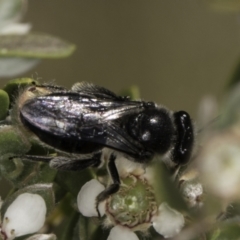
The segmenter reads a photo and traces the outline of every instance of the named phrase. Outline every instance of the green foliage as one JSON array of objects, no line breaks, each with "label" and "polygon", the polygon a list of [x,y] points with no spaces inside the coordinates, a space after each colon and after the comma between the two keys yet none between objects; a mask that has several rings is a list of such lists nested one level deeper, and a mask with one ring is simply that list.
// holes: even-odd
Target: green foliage
[{"label": "green foliage", "polygon": [[0,101],[2,106],[0,110],[0,121],[5,119],[7,116],[9,105],[9,97],[7,93],[3,90],[0,90]]},{"label": "green foliage", "polygon": [[0,45],[0,57],[16,57],[39,58],[60,58],[67,57],[72,54],[75,49],[75,46],[58,38],[46,34],[38,33],[32,33],[25,35],[7,35],[1,36]]},{"label": "green foliage", "polygon": [[9,96],[11,104],[12,103],[16,100],[19,94],[19,90],[20,92],[22,88],[23,89],[27,86],[29,86],[33,84],[33,83],[36,84],[39,82],[31,78],[16,78],[18,79],[13,79],[9,81],[8,82],[3,88],[4,92],[5,90]]}]

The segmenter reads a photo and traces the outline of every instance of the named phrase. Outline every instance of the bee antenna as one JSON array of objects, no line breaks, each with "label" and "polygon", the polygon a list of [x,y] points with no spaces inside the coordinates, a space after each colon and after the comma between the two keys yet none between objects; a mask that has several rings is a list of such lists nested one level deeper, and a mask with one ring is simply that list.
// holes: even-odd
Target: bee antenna
[{"label": "bee antenna", "polygon": [[212,125],[218,121],[219,121],[219,120],[221,116],[220,115],[216,117],[210,121],[206,124],[204,125],[206,126],[204,126],[199,129],[198,129],[197,133],[201,133],[201,132],[206,130],[206,129],[211,127]]}]

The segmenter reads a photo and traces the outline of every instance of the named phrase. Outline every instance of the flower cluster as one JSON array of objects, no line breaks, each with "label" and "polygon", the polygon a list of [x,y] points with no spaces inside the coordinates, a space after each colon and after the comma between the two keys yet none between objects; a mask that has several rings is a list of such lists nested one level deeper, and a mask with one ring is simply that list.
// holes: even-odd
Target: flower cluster
[{"label": "flower cluster", "polygon": [[[166,238],[174,236],[180,232],[185,223],[184,215],[170,207],[166,202],[162,202],[158,207],[153,190],[145,178],[139,178],[131,175],[124,179],[119,191],[119,192],[111,196],[106,200],[99,204],[99,209],[102,216],[105,214],[104,227],[113,227],[110,232],[109,236],[107,240],[115,239],[116,240],[126,239],[133,240],[137,240],[138,238],[134,231],[140,231],[144,234],[147,234],[147,231],[152,225],[156,232],[162,235]],[[79,210],[84,216],[89,217],[97,216],[96,205],[95,199],[99,193],[105,189],[105,188],[100,182],[94,179],[85,184],[81,189],[78,195],[77,201]]]}]

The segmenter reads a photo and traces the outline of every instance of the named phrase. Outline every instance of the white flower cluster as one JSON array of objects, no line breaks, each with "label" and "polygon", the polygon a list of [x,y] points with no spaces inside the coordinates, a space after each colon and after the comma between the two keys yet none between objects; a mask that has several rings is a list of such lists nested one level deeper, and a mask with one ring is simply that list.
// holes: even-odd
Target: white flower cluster
[{"label": "white flower cluster", "polygon": [[[150,217],[148,226],[152,225],[155,230],[166,238],[172,237],[180,232],[185,222],[183,215],[179,212],[171,208],[167,203],[163,202],[155,212]],[[100,182],[94,179],[85,184],[81,189],[78,195],[77,200],[78,208],[81,213],[86,217],[90,217],[97,216],[96,206],[96,202],[95,200],[98,194],[104,190],[105,188]],[[120,224],[113,223],[114,226],[111,230],[107,240],[138,240],[138,236],[133,232],[136,227],[132,228],[127,227],[126,224],[124,226]],[[99,209],[102,216],[106,214],[107,218],[109,218],[108,213],[109,209],[109,205],[108,200],[101,203]],[[111,221],[114,219],[109,219],[107,220]]]}]

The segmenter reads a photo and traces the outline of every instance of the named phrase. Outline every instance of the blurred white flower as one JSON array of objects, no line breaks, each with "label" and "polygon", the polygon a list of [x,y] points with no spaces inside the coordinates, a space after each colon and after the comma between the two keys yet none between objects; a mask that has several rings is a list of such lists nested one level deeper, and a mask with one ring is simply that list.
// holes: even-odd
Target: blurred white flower
[{"label": "blurred white flower", "polygon": [[200,179],[208,191],[217,196],[229,201],[235,200],[240,198],[239,185],[240,187],[240,162],[239,158],[240,152],[240,137],[233,131],[228,130],[228,131],[218,134],[210,138],[203,149],[197,160],[198,160],[199,168],[201,172]]},{"label": "blurred white flower", "polygon": [[[27,4],[27,0],[0,0],[0,38],[4,35],[23,35],[28,33],[31,29],[31,24],[27,23],[20,23],[20,19],[21,20],[26,10]],[[14,77],[27,71],[31,69],[37,65],[40,61],[40,59],[30,58],[26,58],[17,56],[17,57],[12,56],[10,57],[4,57],[0,58],[0,77]],[[6,49],[1,48],[2,54]]]},{"label": "blurred white flower", "polygon": [[153,226],[155,230],[166,238],[172,237],[178,234],[184,226],[185,222],[183,215],[177,211],[171,208],[168,204],[164,202],[159,206],[158,213],[157,215],[153,217]]},{"label": "blurred white flower", "polygon": [[0,77],[13,77],[24,72],[25,72],[34,67],[40,62],[40,59],[28,58],[18,58],[10,57],[6,57],[4,58],[0,58]]},{"label": "blurred white flower", "polygon": [[17,34],[26,34],[30,31],[31,27],[31,25],[29,24],[16,23],[12,23],[1,27],[0,30],[0,35],[4,35]]},{"label": "blurred white flower", "polygon": [[16,198],[10,205],[5,213],[3,220],[1,233],[6,236],[8,240],[21,236],[39,231],[43,227],[45,220],[47,208],[44,199],[40,195],[36,194],[27,193],[23,193]]},{"label": "blurred white flower", "polygon": [[[165,237],[171,237],[179,233],[185,222],[183,215],[177,211],[169,207],[166,203],[162,203],[158,209],[156,207],[156,202],[150,187],[145,181],[130,175],[121,186],[119,192],[113,195],[108,199],[102,203],[100,203],[100,208],[99,208],[101,215],[106,215],[105,224],[106,227],[114,226],[111,230],[107,240],[137,240],[138,238],[134,231],[139,231],[146,232],[149,227],[153,226],[157,232]],[[86,217],[97,216],[96,205],[96,196],[106,188],[95,179],[86,183],[81,189],[78,195],[77,202],[79,211]],[[132,181],[134,186],[132,186],[130,181]]]},{"label": "blurred white flower", "polygon": [[25,34],[29,32],[31,28],[31,24],[27,24],[19,23],[19,22],[24,14],[25,12],[27,1],[25,0],[0,0],[0,35],[13,34]]}]

